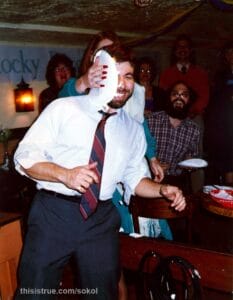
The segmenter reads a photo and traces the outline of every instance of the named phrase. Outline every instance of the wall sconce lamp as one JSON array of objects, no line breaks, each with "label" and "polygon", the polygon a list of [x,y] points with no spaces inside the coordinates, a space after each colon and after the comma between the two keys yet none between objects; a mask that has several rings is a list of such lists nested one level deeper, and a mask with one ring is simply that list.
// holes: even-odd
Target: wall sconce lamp
[{"label": "wall sconce lamp", "polygon": [[30,85],[26,83],[22,77],[21,81],[18,85],[17,83],[17,88],[15,89],[14,90],[15,106],[16,112],[23,112],[34,111],[34,100],[32,87],[31,89],[29,86]]}]

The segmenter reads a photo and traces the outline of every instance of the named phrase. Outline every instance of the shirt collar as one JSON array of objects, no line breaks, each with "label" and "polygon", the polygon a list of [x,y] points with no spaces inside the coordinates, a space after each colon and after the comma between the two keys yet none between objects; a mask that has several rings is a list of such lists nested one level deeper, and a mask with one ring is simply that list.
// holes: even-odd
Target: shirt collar
[{"label": "shirt collar", "polygon": [[183,64],[179,63],[176,64],[179,71],[181,72],[182,67],[186,67],[187,71],[189,69],[190,65],[190,63]]},{"label": "shirt collar", "polygon": [[[78,99],[76,99],[78,102],[81,109],[85,111],[89,115],[93,118],[97,120],[100,120],[101,118],[101,114],[98,112],[101,110],[106,111],[103,106],[99,105],[99,104],[96,100],[98,99],[93,96],[88,94],[89,95],[77,96]],[[118,113],[123,109],[118,109],[114,110],[111,110],[111,113],[115,112],[116,114],[120,114]]]}]

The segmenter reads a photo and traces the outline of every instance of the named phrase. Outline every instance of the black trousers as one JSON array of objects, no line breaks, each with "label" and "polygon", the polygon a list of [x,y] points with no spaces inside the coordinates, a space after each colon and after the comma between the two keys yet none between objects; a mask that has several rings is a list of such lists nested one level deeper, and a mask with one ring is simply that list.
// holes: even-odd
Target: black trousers
[{"label": "black trousers", "polygon": [[76,289],[77,295],[82,299],[109,300],[118,298],[118,283],[120,275],[118,235],[121,221],[119,214],[112,201],[100,202],[95,213],[85,221],[79,211],[79,204],[71,202],[61,199],[40,190],[36,195],[31,208],[28,221],[28,229],[19,268],[19,281],[20,285],[17,291],[16,299],[54,299],[54,295],[58,292],[59,284],[62,274],[63,268],[72,256],[76,265],[79,282],[78,290]]}]

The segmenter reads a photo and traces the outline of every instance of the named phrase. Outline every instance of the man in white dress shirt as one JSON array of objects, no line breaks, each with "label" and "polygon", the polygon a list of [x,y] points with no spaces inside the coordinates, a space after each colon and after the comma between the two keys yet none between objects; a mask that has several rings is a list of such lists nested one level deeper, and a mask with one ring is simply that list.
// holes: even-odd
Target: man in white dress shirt
[{"label": "man in white dress shirt", "polygon": [[[90,185],[97,182],[98,178],[95,171],[96,163],[88,164],[96,127],[101,118],[99,110],[103,106],[93,94],[78,97],[62,98],[51,103],[43,112],[29,130],[19,145],[14,157],[16,168],[19,172],[37,182],[38,191],[33,202],[29,216],[27,233],[19,271],[19,281],[20,285],[17,295],[17,299],[27,298],[23,292],[23,288],[29,288],[35,291],[44,289],[43,299],[49,299],[53,297],[51,290],[55,291],[58,287],[64,265],[72,255],[77,264],[80,291],[84,291],[81,299],[93,299],[110,300],[118,298],[118,283],[120,274],[118,240],[118,232],[120,224],[120,217],[111,199],[113,193],[118,182],[123,182],[127,199],[134,194],[145,197],[158,197],[164,194],[171,202],[171,206],[180,211],[184,209],[186,204],[182,193],[177,187],[161,185],[150,179],[148,166],[144,158],[146,147],[146,142],[143,127],[124,112],[121,108],[133,92],[134,84],[134,68],[129,53],[123,48],[113,50],[110,46],[108,50],[115,59],[114,65],[118,76],[118,83],[110,102],[108,98],[108,113],[116,112],[106,121],[105,130],[106,150],[99,199],[97,209],[88,219],[84,220],[79,210],[80,196],[88,189]],[[29,299],[40,299],[40,294],[29,295]]]}]

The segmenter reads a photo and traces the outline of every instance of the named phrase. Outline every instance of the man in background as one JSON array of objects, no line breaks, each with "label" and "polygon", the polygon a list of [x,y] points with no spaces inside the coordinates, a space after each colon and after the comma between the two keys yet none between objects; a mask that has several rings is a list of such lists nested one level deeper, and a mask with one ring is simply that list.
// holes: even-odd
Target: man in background
[{"label": "man in background", "polygon": [[[164,70],[160,76],[159,81],[159,86],[165,90],[169,88],[177,81],[182,81],[193,89],[197,96],[197,100],[191,104],[188,115],[199,127],[200,131],[199,154],[202,158],[204,153],[203,148],[204,124],[204,114],[206,109],[209,102],[209,84],[208,73],[200,66],[196,64],[196,61],[194,49],[192,41],[187,35],[183,34],[178,36],[174,42],[171,54],[171,66]],[[192,174],[193,189],[196,193],[204,184],[204,174],[203,170],[199,170],[199,171]]]},{"label": "man in background", "polygon": [[178,164],[184,160],[196,157],[200,154],[198,148],[200,136],[200,130],[194,121],[188,117],[188,115],[190,106],[194,103],[196,97],[191,88],[182,81],[179,81],[172,86],[167,92],[165,111],[157,112],[152,113],[148,118],[148,123],[151,134],[157,139],[157,156],[161,164],[164,168],[165,176],[164,181],[170,183],[175,184],[184,189],[183,183],[185,183],[183,171]]}]

